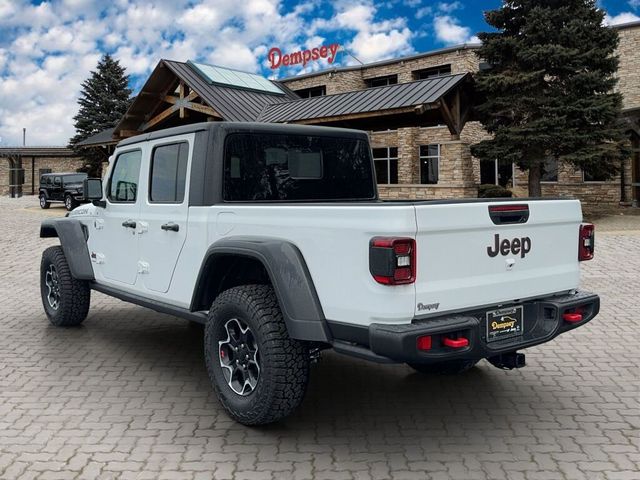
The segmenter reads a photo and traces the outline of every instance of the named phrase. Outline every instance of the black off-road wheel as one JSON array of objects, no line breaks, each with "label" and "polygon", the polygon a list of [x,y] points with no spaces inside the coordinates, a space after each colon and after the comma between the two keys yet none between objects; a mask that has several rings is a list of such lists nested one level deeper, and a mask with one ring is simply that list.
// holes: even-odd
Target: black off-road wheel
[{"label": "black off-road wheel", "polygon": [[229,415],[235,420],[245,425],[262,425],[278,421],[290,415],[301,403],[306,392],[309,376],[309,351],[305,343],[290,338],[272,286],[262,285],[245,285],[226,290],[217,297],[210,310],[204,336],[204,351],[207,371],[218,398]]},{"label": "black off-road wheel", "polygon": [[44,310],[50,322],[55,326],[66,327],[81,325],[88,313],[90,304],[90,290],[88,282],[73,278],[61,246],[53,246],[46,249],[42,255],[40,276],[41,280],[41,294]]},{"label": "black off-road wheel", "polygon": [[43,193],[42,192],[39,196],[39,202],[40,208],[44,209],[48,209],[50,206],[51,205],[49,201],[47,201],[46,195]]},{"label": "black off-road wheel", "polygon": [[65,198],[64,202],[66,210],[69,211],[73,210],[77,205],[77,204],[76,200],[69,194],[65,196]]},{"label": "black off-road wheel", "polygon": [[412,368],[417,371],[424,374],[445,375],[454,375],[463,373],[474,367],[480,360],[452,360],[433,364],[407,364]]}]

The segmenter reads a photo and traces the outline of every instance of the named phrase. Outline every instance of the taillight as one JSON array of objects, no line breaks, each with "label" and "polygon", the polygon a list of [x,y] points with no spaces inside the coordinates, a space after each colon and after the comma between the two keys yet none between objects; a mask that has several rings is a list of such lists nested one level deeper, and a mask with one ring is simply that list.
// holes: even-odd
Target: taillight
[{"label": "taillight", "polygon": [[378,283],[386,285],[397,285],[414,283],[416,278],[416,244],[414,239],[409,238],[387,237],[374,237],[370,242],[370,250],[369,255],[370,271],[373,277]]},{"label": "taillight", "polygon": [[581,224],[579,232],[579,246],[578,244],[579,261],[583,261],[590,260],[594,257],[595,237],[595,232],[593,224]]}]

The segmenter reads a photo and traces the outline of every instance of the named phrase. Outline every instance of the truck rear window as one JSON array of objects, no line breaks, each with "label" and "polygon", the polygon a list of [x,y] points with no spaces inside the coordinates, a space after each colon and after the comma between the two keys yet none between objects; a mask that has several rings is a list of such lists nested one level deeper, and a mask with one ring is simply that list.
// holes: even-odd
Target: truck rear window
[{"label": "truck rear window", "polygon": [[224,165],[224,199],[228,201],[261,201],[362,200],[375,198],[374,180],[368,143],[360,139],[319,136],[245,133],[230,134],[226,139]]}]

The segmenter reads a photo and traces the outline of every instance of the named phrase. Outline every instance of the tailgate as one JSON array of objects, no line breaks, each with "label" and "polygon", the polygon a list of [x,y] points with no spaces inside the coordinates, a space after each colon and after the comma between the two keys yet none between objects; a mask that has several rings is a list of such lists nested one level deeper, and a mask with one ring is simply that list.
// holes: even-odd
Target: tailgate
[{"label": "tailgate", "polygon": [[[437,314],[448,311],[493,305],[570,290],[578,287],[579,280],[578,243],[579,226],[582,220],[580,203],[576,200],[514,201],[510,202],[491,202],[436,204],[416,204],[417,246],[416,315]],[[522,224],[527,212],[521,211],[520,223],[507,223],[518,221],[518,212],[507,212],[511,205],[528,206],[528,218]],[[499,206],[507,214],[494,212],[495,224],[489,212],[490,206]]]}]

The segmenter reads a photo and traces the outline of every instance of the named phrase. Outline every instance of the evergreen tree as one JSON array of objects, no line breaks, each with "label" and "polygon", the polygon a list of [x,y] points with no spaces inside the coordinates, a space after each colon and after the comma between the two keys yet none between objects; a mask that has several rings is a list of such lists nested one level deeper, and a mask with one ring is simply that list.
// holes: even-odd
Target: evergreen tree
[{"label": "evergreen tree", "polygon": [[131,90],[128,86],[130,77],[125,73],[125,69],[119,62],[106,53],[98,63],[96,70],[91,72],[89,78],[82,83],[82,89],[78,102],[80,106],[78,113],[74,116],[76,135],[70,139],[70,146],[81,156],[88,160],[89,165],[88,169],[90,176],[100,176],[102,163],[106,159],[104,151],[98,148],[78,148],[77,144],[87,138],[106,129],[114,127],[122,117],[130,105]]},{"label": "evergreen tree", "polygon": [[510,161],[529,173],[529,196],[541,197],[540,181],[543,174],[545,159],[554,158],[595,173],[610,177],[616,173],[621,160],[628,153],[627,138],[621,120],[621,95],[614,92],[618,62],[615,52],[618,42],[617,30],[603,26],[604,12],[597,8],[594,0],[504,0],[501,8],[485,13],[486,21],[498,31],[479,34],[483,44],[476,54],[491,67],[475,76],[480,101],[475,110],[483,125],[494,137],[472,146],[472,154],[481,159]]}]

